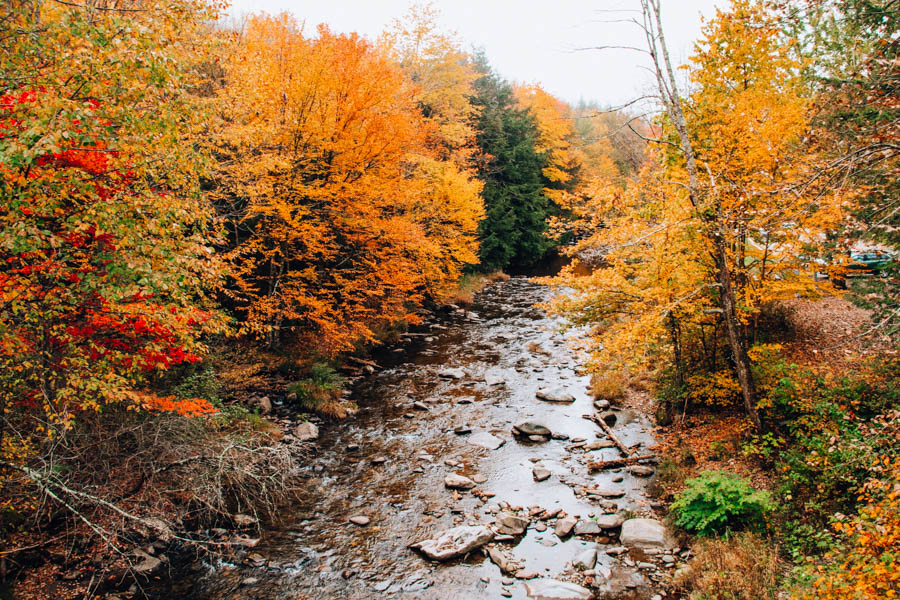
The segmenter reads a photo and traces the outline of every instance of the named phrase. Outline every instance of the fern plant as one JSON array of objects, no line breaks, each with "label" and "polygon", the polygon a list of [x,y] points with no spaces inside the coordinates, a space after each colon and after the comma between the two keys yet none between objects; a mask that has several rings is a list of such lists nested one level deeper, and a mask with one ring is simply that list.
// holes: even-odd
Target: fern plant
[{"label": "fern plant", "polygon": [[698,476],[687,481],[685,489],[676,495],[672,508],[676,516],[676,524],[686,530],[703,536],[719,533],[728,529],[758,528],[764,523],[766,515],[773,510],[774,506],[769,492],[754,490],[744,478],[722,471],[705,471]]}]

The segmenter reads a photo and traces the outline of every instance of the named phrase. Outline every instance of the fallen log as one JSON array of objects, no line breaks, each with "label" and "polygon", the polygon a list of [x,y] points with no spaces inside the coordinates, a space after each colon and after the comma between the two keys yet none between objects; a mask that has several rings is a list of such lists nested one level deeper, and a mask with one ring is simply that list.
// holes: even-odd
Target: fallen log
[{"label": "fallen log", "polygon": [[583,415],[583,418],[593,421],[601,427],[609,438],[614,442],[619,449],[626,457],[631,455],[632,451],[622,443],[607,424],[600,418],[595,415]]},{"label": "fallen log", "polygon": [[640,463],[642,461],[656,459],[656,455],[643,455],[641,456],[631,456],[624,458],[602,461],[587,462],[588,471],[596,471],[614,468],[619,468]]}]

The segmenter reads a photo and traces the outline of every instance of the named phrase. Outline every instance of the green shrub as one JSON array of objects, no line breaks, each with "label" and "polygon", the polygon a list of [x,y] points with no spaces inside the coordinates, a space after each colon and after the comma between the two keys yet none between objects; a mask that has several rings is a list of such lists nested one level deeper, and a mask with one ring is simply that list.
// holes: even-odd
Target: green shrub
[{"label": "green shrub", "polygon": [[345,381],[335,370],[332,366],[326,363],[318,362],[311,366],[308,378],[302,380],[288,386],[288,391],[296,395],[298,403],[304,408],[328,415],[340,417],[345,416],[347,407],[340,401],[341,392]]},{"label": "green shrub", "polygon": [[209,401],[219,409],[222,405],[223,387],[212,365],[204,364],[192,369],[179,380],[177,384],[172,387],[172,393],[180,399],[201,398]]},{"label": "green shrub", "polygon": [[687,480],[685,489],[677,494],[672,509],[676,515],[676,524],[688,531],[703,535],[708,535],[732,529],[755,528],[762,525],[766,516],[774,507],[768,492],[754,490],[744,478],[722,471],[705,471],[695,478]]}]

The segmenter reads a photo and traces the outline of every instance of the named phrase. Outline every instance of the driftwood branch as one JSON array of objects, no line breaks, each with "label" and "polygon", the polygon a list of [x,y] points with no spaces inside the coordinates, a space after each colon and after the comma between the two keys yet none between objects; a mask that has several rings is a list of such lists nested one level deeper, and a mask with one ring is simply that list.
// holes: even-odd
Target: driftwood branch
[{"label": "driftwood branch", "polygon": [[590,471],[597,471],[614,468],[618,468],[637,464],[643,461],[651,460],[656,458],[656,455],[648,454],[650,455],[634,456],[604,461],[598,461],[588,462],[587,466]]},{"label": "driftwood branch", "polygon": [[593,421],[601,427],[609,438],[612,440],[619,449],[626,457],[631,455],[631,450],[621,442],[604,420],[596,415],[583,415],[583,418]]}]

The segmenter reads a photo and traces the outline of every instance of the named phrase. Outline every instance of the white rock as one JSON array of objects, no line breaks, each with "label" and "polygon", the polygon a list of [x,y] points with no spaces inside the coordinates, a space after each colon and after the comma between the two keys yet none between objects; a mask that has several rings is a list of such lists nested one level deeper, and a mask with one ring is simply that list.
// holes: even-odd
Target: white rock
[{"label": "white rock", "polygon": [[296,426],[293,432],[294,436],[301,441],[309,441],[317,439],[319,436],[319,431],[317,426],[309,422],[303,422]]},{"label": "white rock", "polygon": [[440,533],[436,538],[424,540],[411,545],[410,547],[420,551],[431,559],[441,561],[448,560],[465,554],[490,542],[494,537],[494,533],[487,527],[480,525],[476,526],[459,526]]},{"label": "white rock", "polygon": [[504,444],[505,440],[495,436],[485,430],[474,434],[467,438],[467,442],[470,444],[491,450],[495,450]]},{"label": "white rock", "polygon": [[446,368],[438,371],[438,376],[440,377],[452,379],[463,379],[466,375],[465,371],[461,368]]},{"label": "white rock", "polygon": [[452,489],[470,489],[475,487],[476,483],[469,478],[455,473],[449,473],[444,480],[445,486]]},{"label": "white rock", "polygon": [[587,489],[586,492],[588,495],[609,498],[614,498],[624,496],[624,489],[610,486],[604,486],[602,485],[596,488]]},{"label": "white rock", "polygon": [[573,567],[584,570],[589,570],[594,568],[597,560],[597,551],[596,547],[587,547],[576,555],[572,562]]},{"label": "white rock", "polygon": [[551,579],[540,579],[533,581],[526,582],[525,587],[527,596],[533,600],[590,600],[592,597],[592,592],[581,586],[572,583]]},{"label": "white rock", "polygon": [[602,531],[597,522],[591,519],[581,520],[575,525],[574,531],[575,535],[594,535],[601,534]]},{"label": "white rock", "polygon": [[555,526],[555,534],[561,538],[566,537],[571,531],[578,521],[574,517],[569,516],[558,520]]},{"label": "white rock", "polygon": [[617,514],[604,514],[596,517],[595,520],[598,525],[601,529],[613,529],[621,526],[624,521],[624,516]]},{"label": "white rock", "polygon": [[370,523],[370,519],[368,517],[361,515],[356,515],[349,518],[350,522],[357,525],[362,526],[368,525]]},{"label": "white rock", "polygon": [[664,524],[654,519],[644,518],[627,519],[623,524],[620,539],[621,545],[643,548],[662,548],[671,547],[675,545],[671,535],[667,530]]},{"label": "white rock", "polygon": [[484,382],[489,386],[501,385],[505,383],[505,379],[501,376],[497,374],[488,372],[484,376]]},{"label": "white rock", "polygon": [[555,388],[540,388],[536,393],[537,398],[548,402],[567,403],[575,402],[575,397],[560,386]]}]

